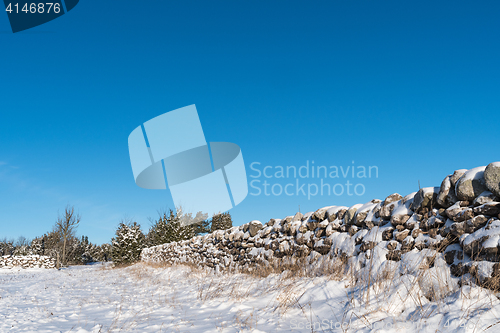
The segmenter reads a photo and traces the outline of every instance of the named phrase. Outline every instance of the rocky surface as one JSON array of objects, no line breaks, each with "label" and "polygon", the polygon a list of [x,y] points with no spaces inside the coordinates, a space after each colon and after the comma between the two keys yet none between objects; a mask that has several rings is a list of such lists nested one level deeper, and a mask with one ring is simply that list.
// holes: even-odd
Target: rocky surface
[{"label": "rocky surface", "polygon": [[321,258],[341,258],[352,265],[364,265],[375,256],[383,261],[398,262],[415,261],[414,256],[419,254],[422,261],[419,267],[433,268],[436,264],[447,266],[453,277],[464,276],[474,278],[481,284],[492,289],[500,289],[500,198],[498,194],[498,170],[500,163],[493,163],[485,167],[480,167],[469,170],[458,170],[446,177],[440,187],[427,187],[404,197],[395,193],[382,200],[377,199],[350,207],[338,206],[323,207],[314,212],[300,213],[280,219],[272,219],[264,224],[258,221],[253,221],[244,225],[187,240],[144,249],[140,258],[146,262],[185,263],[212,267],[217,270],[239,270],[278,261],[291,261],[304,257],[310,264]]},{"label": "rocky surface", "polygon": [[47,256],[31,255],[26,256],[0,256],[0,268],[11,268],[15,267],[30,268],[55,268],[57,262],[52,258]]}]

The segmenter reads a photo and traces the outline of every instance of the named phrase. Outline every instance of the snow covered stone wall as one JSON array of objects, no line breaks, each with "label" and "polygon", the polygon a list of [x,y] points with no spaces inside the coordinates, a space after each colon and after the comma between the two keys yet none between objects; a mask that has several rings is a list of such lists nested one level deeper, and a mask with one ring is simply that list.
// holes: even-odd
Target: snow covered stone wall
[{"label": "snow covered stone wall", "polygon": [[26,256],[0,256],[0,268],[11,268],[15,267],[30,268],[55,268],[56,263],[54,259],[50,257],[46,256],[32,255]]},{"label": "snow covered stone wall", "polygon": [[272,262],[305,258],[310,262],[339,258],[361,273],[369,264],[370,272],[387,270],[390,266],[402,273],[426,267],[428,273],[440,267],[439,274],[444,274],[442,280],[450,285],[458,283],[456,277],[466,277],[492,289],[499,289],[500,271],[500,161],[469,170],[458,170],[446,177],[440,187],[428,187],[404,196],[395,193],[382,200],[374,199],[369,202],[348,207],[340,206],[325,207],[304,215],[300,213],[280,219],[272,219],[263,225],[260,221],[253,221],[244,225],[179,242],[170,243],[144,249],[141,254],[142,261],[173,264],[186,263],[212,267],[217,270],[250,268],[256,265],[266,265]]}]

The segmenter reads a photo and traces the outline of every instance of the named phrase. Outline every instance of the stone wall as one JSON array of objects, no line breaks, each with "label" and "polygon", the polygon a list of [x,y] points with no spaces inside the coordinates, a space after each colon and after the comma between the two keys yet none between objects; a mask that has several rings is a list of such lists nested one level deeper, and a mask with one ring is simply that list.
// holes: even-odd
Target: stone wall
[{"label": "stone wall", "polygon": [[26,256],[0,256],[0,268],[11,268],[15,267],[30,268],[55,268],[57,262],[52,258],[47,256],[31,255]]},{"label": "stone wall", "polygon": [[446,177],[440,187],[427,187],[405,196],[395,193],[382,200],[374,199],[369,202],[348,207],[340,206],[329,206],[304,214],[299,213],[280,219],[272,219],[264,224],[256,220],[240,226],[187,240],[143,249],[141,259],[147,262],[159,262],[171,264],[186,263],[212,267],[217,270],[250,268],[255,265],[267,265],[270,261],[289,260],[305,257],[310,262],[319,258],[340,258],[362,267],[375,253],[390,262],[409,260],[416,254],[422,254],[428,267],[432,267],[437,257],[447,266],[452,275],[474,277],[483,284],[496,285],[500,275],[500,187],[500,162],[469,170],[458,170]]}]

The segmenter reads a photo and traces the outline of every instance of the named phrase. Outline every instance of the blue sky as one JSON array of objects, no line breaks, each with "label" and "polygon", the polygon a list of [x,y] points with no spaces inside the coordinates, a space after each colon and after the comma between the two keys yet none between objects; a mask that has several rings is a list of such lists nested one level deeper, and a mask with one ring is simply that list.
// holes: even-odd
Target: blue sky
[{"label": "blue sky", "polygon": [[[28,31],[12,34],[5,14],[0,14],[0,37],[2,45],[0,75],[0,238],[24,236],[31,238],[50,230],[59,212],[68,204],[74,205],[83,217],[78,232],[96,243],[109,242],[121,217],[133,218],[148,229],[148,217],[156,217],[157,211],[174,205],[168,191],[143,190],[135,185],[128,155],[127,137],[134,128],[159,114],[195,103],[208,141],[236,142],[241,148],[249,176],[257,174],[249,168],[251,163],[299,167],[312,160],[318,165],[347,167],[351,165],[378,166],[378,178],[350,180],[365,185],[365,195],[315,196],[249,196],[231,212],[235,225],[294,214],[299,208],[303,213],[328,205],[362,203],[397,192],[405,195],[423,186],[438,186],[446,175],[460,168],[470,168],[498,161],[500,106],[500,3],[496,1],[413,2],[393,1],[121,1],[84,1],[63,17]],[[269,179],[284,186],[296,179]],[[332,185],[345,179],[329,179]]]}]

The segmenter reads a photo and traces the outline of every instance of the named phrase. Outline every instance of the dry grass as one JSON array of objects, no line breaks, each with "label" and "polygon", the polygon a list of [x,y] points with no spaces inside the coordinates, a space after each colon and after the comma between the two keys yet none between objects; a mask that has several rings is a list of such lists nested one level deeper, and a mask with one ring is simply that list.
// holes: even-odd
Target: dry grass
[{"label": "dry grass", "polygon": [[[436,249],[433,255],[422,261],[418,270],[412,274],[414,279],[412,284],[403,284],[400,279],[401,262],[389,261],[385,268],[375,273],[375,264],[373,254],[366,260],[364,269],[367,274],[361,274],[343,257],[330,257],[325,255],[311,263],[309,258],[276,258],[269,260],[267,264],[255,264],[242,269],[238,272],[226,272],[223,280],[210,268],[202,268],[193,264],[187,264],[186,278],[197,284],[197,299],[202,303],[217,299],[243,301],[250,297],[256,298],[262,295],[275,294],[274,301],[267,305],[267,310],[278,314],[283,319],[291,309],[300,309],[304,317],[312,323],[314,319],[314,309],[310,302],[300,301],[306,290],[302,281],[317,277],[328,280],[346,281],[346,296],[349,302],[341,318],[336,318],[339,322],[348,323],[355,320],[368,328],[380,319],[380,313],[385,313],[387,317],[391,317],[403,307],[410,311],[406,317],[408,321],[424,325],[426,320],[438,313],[446,314],[450,306],[448,296],[453,293],[452,298],[460,297],[468,301],[463,302],[462,315],[458,320],[467,322],[474,318],[481,318],[480,312],[487,312],[499,301],[493,291],[486,292],[488,299],[478,297],[477,288],[463,288],[453,291],[449,290],[448,281],[432,269],[435,262],[441,254],[443,249]],[[216,328],[221,331],[229,327],[252,330],[257,327],[258,311],[238,312],[231,323],[220,318],[216,320]],[[424,295],[419,287],[432,277],[435,281],[435,287]],[[473,285],[480,282],[473,276],[461,277],[460,286]],[[133,267],[130,271],[136,279],[144,279],[147,275],[138,268]],[[165,268],[169,265],[155,264],[147,264],[153,268]],[[480,327],[476,321],[475,331],[479,331]],[[488,328],[495,328],[499,321]],[[344,327],[340,329],[348,332],[348,328]]]}]

